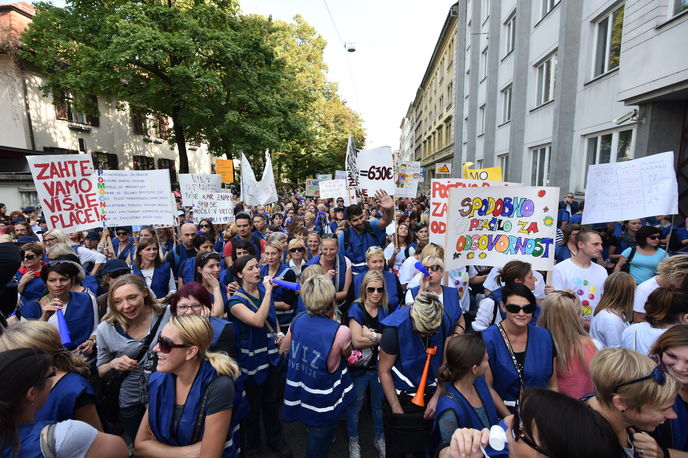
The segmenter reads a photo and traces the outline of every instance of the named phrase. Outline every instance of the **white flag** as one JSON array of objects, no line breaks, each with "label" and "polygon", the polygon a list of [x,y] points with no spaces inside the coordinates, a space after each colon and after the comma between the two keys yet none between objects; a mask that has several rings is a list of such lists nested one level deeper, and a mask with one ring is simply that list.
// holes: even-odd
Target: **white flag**
[{"label": "white flag", "polygon": [[270,155],[267,160],[261,181],[257,182],[253,171],[245,155],[242,152],[241,163],[241,178],[242,200],[245,204],[254,206],[259,205],[264,205],[278,201],[278,197],[271,162]]}]

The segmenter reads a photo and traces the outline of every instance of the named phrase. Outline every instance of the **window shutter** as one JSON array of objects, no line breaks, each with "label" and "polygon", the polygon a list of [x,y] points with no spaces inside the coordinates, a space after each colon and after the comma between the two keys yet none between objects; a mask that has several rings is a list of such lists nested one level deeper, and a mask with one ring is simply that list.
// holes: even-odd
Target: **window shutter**
[{"label": "window shutter", "polygon": [[147,169],[150,170],[155,170],[155,163],[154,158],[148,157],[147,160]]},{"label": "window shutter", "polygon": [[55,103],[56,111],[56,116],[58,120],[68,120],[68,113],[67,106],[64,93],[60,90],[53,91],[53,95]]},{"label": "window shutter", "polygon": [[113,154],[107,153],[107,159],[109,170],[118,170],[118,158],[117,154]]},{"label": "window shutter", "polygon": [[144,135],[145,131],[143,127],[143,117],[135,108],[131,108],[130,112],[131,114],[131,119],[133,131],[135,135]]},{"label": "window shutter", "polygon": [[[86,119],[88,125],[95,127],[100,127],[99,116],[87,115]],[[98,111],[98,101],[97,96],[94,95],[90,97],[89,108]]]}]

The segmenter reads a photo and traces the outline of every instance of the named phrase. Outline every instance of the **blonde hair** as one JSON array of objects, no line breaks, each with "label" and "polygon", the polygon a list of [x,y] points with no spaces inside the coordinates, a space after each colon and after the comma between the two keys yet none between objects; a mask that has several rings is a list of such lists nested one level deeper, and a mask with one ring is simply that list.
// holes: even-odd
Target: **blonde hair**
[{"label": "blonde hair", "polygon": [[77,253],[69,244],[60,242],[50,247],[46,250],[46,254],[52,254],[56,256],[74,255],[77,256],[79,255]]},{"label": "blonde hair", "polygon": [[0,243],[14,242],[13,241],[12,236],[8,234],[0,234]]},{"label": "blonde hair", "polygon": [[385,290],[379,303],[378,302],[378,307],[387,307],[389,303],[388,295],[387,290],[387,286],[382,272],[375,270],[369,270],[365,275],[362,282],[360,289],[359,296],[359,301],[363,307],[367,298],[367,291],[366,289],[369,283],[374,282],[381,282]]},{"label": "blonde hair", "polygon": [[276,238],[270,237],[270,239],[266,242],[264,246],[264,250],[269,247],[273,248],[279,251],[279,253],[283,253],[283,247],[280,241]]},{"label": "blonde hair", "polygon": [[[304,241],[298,238],[294,238],[289,242],[288,247],[287,263],[288,263],[292,260],[291,251],[294,248],[302,248],[304,251],[304,258],[302,259],[307,259],[307,252],[308,250]],[[280,245],[281,247],[281,244],[279,241]]]},{"label": "blonde hair", "polygon": [[231,358],[224,352],[210,352],[207,350],[211,347],[214,335],[213,328],[208,319],[196,314],[191,314],[182,316],[170,316],[169,325],[178,333],[183,344],[190,347],[194,346],[198,348],[197,358],[208,360],[218,374],[229,376],[235,379],[239,376],[240,371],[236,361]]},{"label": "blonde hair", "polygon": [[328,316],[334,305],[336,297],[336,292],[331,279],[326,275],[310,275],[308,279],[302,283],[301,290],[301,297],[309,315],[313,315]]},{"label": "blonde hair", "polygon": [[428,225],[429,228],[430,224],[430,215],[427,213],[422,213],[419,220],[421,224],[425,224]]},{"label": "blonde hair", "polygon": [[422,250],[420,258],[421,260],[426,258],[429,256],[433,256],[438,257],[444,259],[444,248],[439,245],[432,243],[428,243]]},{"label": "blonde hair", "polygon": [[[549,330],[557,351],[557,373],[562,374],[567,370],[572,372],[574,359],[578,360],[581,365],[587,369],[587,363],[585,357],[585,343],[594,345],[592,340],[585,331],[581,322],[582,314],[582,306],[579,299],[572,291],[567,289],[562,292],[556,291],[547,295],[541,305],[541,311],[536,326]],[[566,293],[570,293],[574,298],[567,297]]]},{"label": "blonde hair", "polygon": [[427,265],[439,265],[443,271],[445,267],[445,266],[444,262],[442,258],[437,256],[428,256],[423,258],[422,262],[423,266],[427,267]]},{"label": "blonde hair", "polygon": [[327,275],[327,273],[323,266],[319,264],[314,264],[309,266],[308,266],[303,269],[301,274],[300,279],[301,284],[305,283],[307,279],[314,275]]},{"label": "blonde hair", "polygon": [[269,242],[275,241],[280,242],[280,248],[281,246],[281,241],[287,239],[288,237],[287,235],[281,232],[273,232],[275,233],[271,234],[269,238],[267,239],[266,244],[271,243]]},{"label": "blonde hair", "polygon": [[41,244],[37,243],[27,243],[22,246],[22,248],[25,252],[29,251],[35,254],[42,256],[44,252],[43,246]]},{"label": "blonde hair", "polygon": [[658,275],[665,280],[672,283],[688,275],[688,254],[682,254],[678,255],[672,256],[663,259],[657,266],[656,273]]},{"label": "blonde hair", "polygon": [[626,404],[627,408],[639,411],[643,408],[656,409],[674,399],[682,385],[669,373],[665,374],[666,380],[665,384],[661,385],[651,378],[634,384],[618,386],[651,374],[657,364],[647,356],[626,348],[620,348],[606,348],[599,352],[591,361],[590,369],[596,398],[601,404],[611,406],[615,395],[620,396]]},{"label": "blonde hair", "polygon": [[626,320],[631,320],[633,316],[634,299],[635,291],[637,285],[633,277],[629,274],[625,272],[615,272],[608,276],[604,283],[604,293],[601,298],[593,313],[593,317],[597,315],[604,310],[608,310]]},{"label": "blonde hair", "polygon": [[378,255],[383,257],[383,260],[385,256],[384,254],[384,250],[380,247],[376,245],[375,246],[371,246],[366,252],[366,261],[370,261],[373,257]]},{"label": "blonde hair", "polygon": [[224,232],[223,237],[223,238],[225,242],[229,242],[231,239],[235,237],[238,232],[237,224],[233,222],[229,225],[228,229]]},{"label": "blonde hair", "polygon": [[444,316],[444,308],[437,295],[431,292],[422,292],[416,296],[410,315],[414,320],[417,330],[422,333],[430,333],[435,331],[442,324]]},{"label": "blonde hair", "polygon": [[310,222],[314,222],[315,220],[315,216],[314,214],[310,212],[306,212],[304,216],[304,220],[308,219],[312,221]]},{"label": "blonde hair", "polygon": [[140,276],[133,274],[126,274],[114,279],[110,285],[108,299],[107,298],[108,310],[102,321],[106,322],[113,326],[118,325],[122,326],[126,331],[132,323],[123,314],[118,311],[115,305],[114,292],[119,288],[126,285],[132,285],[142,293],[144,297],[144,305],[150,307],[154,315],[161,315],[163,310],[156,300],[153,298],[143,280]]},{"label": "blonde hair", "polygon": [[63,346],[59,332],[53,325],[43,321],[24,321],[15,324],[5,330],[0,338],[0,342],[5,350],[10,350],[24,348],[34,348],[47,354],[51,357],[52,363],[59,370],[70,373],[76,373],[88,380],[90,371],[90,366],[82,354],[73,354]]},{"label": "blonde hair", "polygon": [[58,239],[58,243],[63,243],[69,245],[71,244],[71,241],[63,231],[59,229],[53,229],[48,231],[43,234],[43,239],[47,236],[51,235]]}]

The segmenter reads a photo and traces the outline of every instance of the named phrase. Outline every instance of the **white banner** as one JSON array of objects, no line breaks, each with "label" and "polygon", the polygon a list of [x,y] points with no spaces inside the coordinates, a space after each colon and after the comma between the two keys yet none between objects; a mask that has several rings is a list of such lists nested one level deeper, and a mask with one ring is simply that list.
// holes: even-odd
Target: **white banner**
[{"label": "white banner", "polygon": [[418,184],[420,177],[420,162],[410,161],[400,161],[397,165],[397,175],[395,195],[398,199],[400,197],[409,198],[416,198]]},{"label": "white banner", "polygon": [[674,152],[665,152],[630,161],[595,165],[590,166],[588,172],[585,199],[585,206],[582,219],[583,224],[601,223],[634,219],[650,216],[678,214],[678,187],[674,165]]},{"label": "white banner", "polygon": [[346,180],[328,180],[324,181],[319,181],[319,197],[322,199],[335,198],[341,197],[347,199],[349,194],[346,187]]},{"label": "white banner", "polygon": [[346,168],[347,182],[347,187],[352,188],[357,188],[359,185],[359,168],[357,162],[358,151],[355,146],[353,136],[349,136],[346,157],[345,164]]},{"label": "white banner", "polygon": [[367,196],[372,197],[379,190],[385,190],[390,196],[394,194],[396,189],[394,177],[394,171],[392,151],[388,145],[370,150],[363,150],[358,153],[359,181],[359,187],[358,192],[363,197]]},{"label": "white banner", "polygon": [[91,155],[87,154],[77,155],[36,155],[26,156],[41,205],[49,228],[62,230],[66,233],[88,230],[101,225],[104,215],[99,208],[100,189],[97,189]]},{"label": "white banner", "polygon": [[535,270],[552,270],[555,257],[555,240],[559,195],[559,188],[551,187],[514,187],[494,186],[492,187],[479,187],[455,188],[450,191],[450,198],[445,249],[446,271],[452,270],[468,265],[503,266],[510,261],[517,260],[529,262]]},{"label": "white banner", "polygon": [[232,198],[232,193],[226,192],[221,192],[217,193],[201,193],[198,199],[194,205],[193,220],[194,224],[199,224],[202,219],[210,219],[213,224],[226,224],[234,221],[234,204]]},{"label": "white banner", "polygon": [[182,197],[182,202],[184,206],[192,207],[195,202],[199,194],[203,192],[221,192],[222,175],[218,174],[179,174],[179,181]]},{"label": "white banner", "polygon": [[241,177],[242,201],[248,205],[264,205],[278,201],[278,196],[271,163],[271,158],[269,155],[266,162],[261,181],[257,182],[254,173],[244,154],[242,152],[241,165]]},{"label": "white banner", "polygon": [[452,178],[447,179],[438,179],[432,180],[431,189],[431,198],[430,231],[429,242],[441,245],[445,244],[445,239],[447,224],[448,200],[450,190],[453,188],[503,186],[523,186],[519,183],[493,182]]},{"label": "white banner", "polygon": [[99,200],[104,204],[105,218],[104,222],[106,227],[111,227],[155,224],[173,225],[176,208],[171,206],[170,195],[170,178],[168,170],[143,170],[139,171],[100,170],[96,172],[99,189],[103,185],[104,192]]}]

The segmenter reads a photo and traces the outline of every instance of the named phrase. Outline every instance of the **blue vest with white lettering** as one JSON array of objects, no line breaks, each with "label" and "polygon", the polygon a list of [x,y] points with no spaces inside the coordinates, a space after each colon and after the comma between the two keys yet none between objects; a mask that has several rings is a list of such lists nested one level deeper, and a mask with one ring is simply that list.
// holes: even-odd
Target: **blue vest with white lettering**
[{"label": "blue vest with white lettering", "polygon": [[[344,247],[344,254],[352,263],[352,273],[357,274],[363,273],[367,270],[366,259],[366,253],[369,248],[373,246],[379,246],[379,244],[371,234],[366,230],[361,234],[357,234],[351,226],[347,229],[349,232],[349,244]],[[344,233],[341,233],[339,241],[340,245],[343,245],[344,237]],[[375,220],[369,224],[377,224],[377,220]]]},{"label": "blue vest with white lettering", "polygon": [[[100,416],[95,394],[87,379],[76,373],[71,372],[63,376],[51,390],[43,407],[35,414],[35,421],[62,421],[74,419],[75,404],[78,398],[85,393],[92,397]],[[101,416],[101,423],[103,427],[107,427],[107,424]]]},{"label": "blue vest with white lettering", "polygon": [[[92,300],[90,295],[86,293],[71,292],[69,302],[64,315],[65,319],[72,343],[66,347],[70,350],[76,349],[78,345],[86,341],[92,335],[94,319],[94,312]],[[29,320],[39,320],[43,312],[40,305],[37,301],[32,301],[25,304],[21,309],[21,315]],[[92,358],[96,356],[96,347],[93,352],[88,358]]]},{"label": "blue vest with white lettering", "polygon": [[[169,263],[164,263],[154,269],[153,276],[150,287],[155,294],[157,298],[163,298],[169,293],[170,267]],[[145,282],[145,278],[138,266],[132,264],[133,273],[140,276]]]},{"label": "blue vest with white lettering", "polygon": [[341,325],[327,317],[301,314],[294,319],[291,330],[292,338],[282,413],[282,419],[287,422],[299,420],[306,425],[314,427],[324,427],[339,421],[346,409],[356,398],[346,361],[341,357],[337,370],[333,373],[329,372],[327,362],[337,331]]},{"label": "blue vest with white lettering", "polygon": [[[383,320],[382,324],[386,327],[393,327],[397,329],[399,351],[392,369],[392,373],[397,391],[404,390],[414,390],[419,386],[427,357],[426,349],[423,338],[413,329],[410,313],[411,307],[405,307],[393,313]],[[426,382],[426,387],[436,387],[435,376],[442,363],[442,357],[444,349],[444,343],[448,334],[453,328],[448,314],[444,311],[443,324],[431,335],[430,347],[437,346],[436,353],[430,360],[430,368]]]},{"label": "blue vest with white lettering", "polygon": [[[171,446],[184,446],[193,445],[191,441],[201,402],[207,386],[219,376],[210,363],[204,360],[190,390],[184,406],[182,416],[176,427],[173,421],[175,385],[176,378],[173,374],[156,372],[150,375],[149,388],[150,392],[149,411],[149,418],[150,428],[158,441]],[[236,450],[239,446],[239,425],[232,414],[232,418],[221,457],[228,458],[237,456]],[[241,394],[235,389],[234,405],[237,405],[240,401]],[[203,439],[205,424],[204,426],[199,440]]]},{"label": "blue vest with white lettering", "polygon": [[[462,311],[460,300],[457,289],[452,287],[442,286],[443,292],[443,303],[445,311],[448,313],[452,321],[452,328],[456,325],[461,317]],[[420,285],[411,289],[412,296],[415,299],[420,289]]]},{"label": "blue vest with white lettering", "polygon": [[[45,458],[40,448],[40,435],[43,428],[55,422],[53,421],[34,421],[36,422],[18,424],[17,426],[21,447],[19,452],[16,458]],[[2,452],[2,458],[13,458],[12,444],[8,444]],[[2,435],[0,431],[0,440],[2,439]]]},{"label": "blue vest with white lettering", "polygon": [[[338,253],[337,256],[334,267],[335,271],[337,268],[337,264],[339,264],[339,285],[335,284],[336,276],[332,280],[334,285],[337,292],[340,292],[344,290],[345,283],[346,279],[346,260],[344,256]],[[322,255],[321,253],[306,263],[305,267],[313,265],[320,265],[320,259]],[[326,272],[329,269],[325,268]]]},{"label": "blue vest with white lettering", "polygon": [[[399,294],[397,290],[397,278],[395,274],[389,271],[382,271],[385,281],[385,287],[387,292],[390,310],[395,310],[400,303]],[[360,296],[360,290],[365,274],[362,273],[353,277],[354,296],[357,300]]]},{"label": "blue vest with white lettering", "polygon": [[[275,310],[276,316],[279,321],[280,325],[288,325],[292,321],[294,314],[295,304],[290,304],[291,308],[288,310]],[[274,302],[280,302],[285,300],[285,296],[288,290],[284,287],[275,285],[273,287],[273,293],[272,297]],[[292,270],[285,264],[281,263],[278,269],[276,277],[284,277],[288,270]],[[269,265],[260,266],[260,272],[263,277],[268,275]]]},{"label": "blue vest with white lettering", "polygon": [[[26,284],[22,297],[24,298],[25,302],[35,300],[39,300],[43,296],[43,292],[45,289],[45,285],[43,281],[40,276],[40,273],[36,273],[36,276]],[[16,274],[18,282],[20,281],[24,275],[19,270]]]},{"label": "blue vest with white lettering", "polygon": [[[489,361],[494,378],[494,389],[504,401],[516,401],[519,390],[519,379],[510,355],[502,336],[497,326],[493,325],[482,331],[482,337],[486,344]],[[536,327],[528,324],[528,337],[523,374],[525,387],[532,386],[546,389],[548,381],[553,373],[553,352],[551,335],[547,329]],[[507,406],[512,413],[513,406]]]},{"label": "blue vest with white lettering", "polygon": [[[242,373],[246,376],[244,384],[254,386],[261,385],[267,378],[270,365],[277,366],[280,361],[278,349],[275,345],[275,333],[270,331],[267,325],[269,323],[271,327],[275,331],[277,326],[274,303],[272,299],[266,324],[259,328],[249,325],[249,338],[241,341],[241,353],[240,364]],[[231,296],[230,301],[237,300],[246,306],[252,312],[257,312],[265,295],[265,289],[262,284],[258,284],[261,302],[254,305],[251,301],[237,295]],[[241,286],[236,293],[250,297]]]}]

